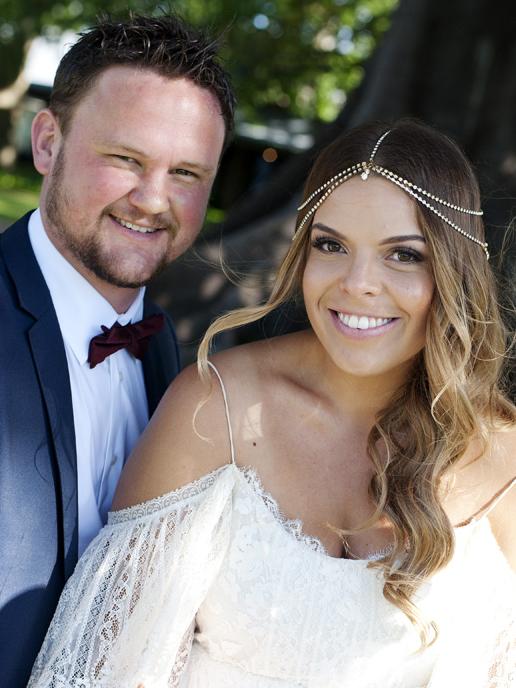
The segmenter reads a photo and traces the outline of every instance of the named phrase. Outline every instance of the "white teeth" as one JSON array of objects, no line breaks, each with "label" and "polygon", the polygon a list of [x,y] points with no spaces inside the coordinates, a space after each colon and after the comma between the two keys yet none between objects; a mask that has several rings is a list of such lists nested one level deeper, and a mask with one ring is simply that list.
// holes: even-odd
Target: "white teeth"
[{"label": "white teeth", "polygon": [[352,329],[359,329],[364,330],[379,327],[388,323],[393,319],[391,318],[376,318],[365,316],[350,315],[337,312],[338,318],[343,324]]},{"label": "white teeth", "polygon": [[152,233],[156,231],[156,228],[145,227],[134,224],[117,217],[116,219],[118,223],[127,228],[140,233]]}]

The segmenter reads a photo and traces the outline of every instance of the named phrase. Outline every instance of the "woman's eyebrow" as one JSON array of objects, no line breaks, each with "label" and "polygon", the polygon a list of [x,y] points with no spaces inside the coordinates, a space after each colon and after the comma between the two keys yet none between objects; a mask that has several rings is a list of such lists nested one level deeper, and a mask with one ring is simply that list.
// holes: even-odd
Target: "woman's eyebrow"
[{"label": "woman's eyebrow", "polygon": [[416,240],[421,242],[426,243],[425,239],[422,235],[416,234],[410,235],[401,235],[390,237],[381,241],[379,245],[383,245],[391,243],[396,243]]},{"label": "woman's eyebrow", "polygon": [[[426,244],[425,238],[419,234],[409,234],[407,235],[400,235],[389,237],[381,241],[380,245],[418,240]],[[322,223],[319,222],[312,225],[312,230],[317,229],[328,233],[340,239],[346,239],[345,235],[330,227]]]},{"label": "woman's eyebrow", "polygon": [[332,228],[320,222],[318,222],[313,224],[311,228],[312,230],[317,229],[328,233],[338,238],[347,238],[343,234]]}]

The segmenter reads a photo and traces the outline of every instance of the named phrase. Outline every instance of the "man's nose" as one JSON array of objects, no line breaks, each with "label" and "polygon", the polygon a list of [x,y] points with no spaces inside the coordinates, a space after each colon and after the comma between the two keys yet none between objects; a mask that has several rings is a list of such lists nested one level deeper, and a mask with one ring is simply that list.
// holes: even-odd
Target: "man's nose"
[{"label": "man's nose", "polygon": [[142,175],[138,180],[138,182],[129,194],[129,199],[131,203],[146,215],[155,215],[167,212],[169,209],[168,180],[165,175],[155,173]]}]

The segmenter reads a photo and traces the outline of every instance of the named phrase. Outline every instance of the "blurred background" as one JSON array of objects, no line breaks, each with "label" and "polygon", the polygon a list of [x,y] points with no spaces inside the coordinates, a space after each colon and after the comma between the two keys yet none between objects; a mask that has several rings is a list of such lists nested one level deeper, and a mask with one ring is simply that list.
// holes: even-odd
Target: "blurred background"
[{"label": "blurred background", "polygon": [[[516,213],[516,4],[511,0],[172,0],[165,5],[145,0],[0,0],[0,229],[37,204],[39,180],[30,163],[30,123],[35,112],[46,104],[58,61],[74,37],[74,32],[90,25],[101,10],[123,17],[128,9],[148,13],[176,10],[193,24],[208,28],[223,41],[222,55],[233,79],[239,102],[235,139],[223,158],[204,229],[194,247],[149,286],[154,297],[174,318],[182,344],[185,363],[192,360],[200,336],[214,317],[230,308],[265,300],[272,276],[292,236],[297,204],[307,172],[318,150],[343,130],[368,120],[415,116],[456,138],[474,164],[480,179],[492,262],[502,282],[509,325],[514,327],[514,312],[510,305],[516,277],[516,244],[513,233],[505,231]],[[294,311],[282,312],[262,323],[223,336],[216,344],[221,347],[303,325],[303,316]],[[226,275],[219,266],[222,258],[227,267]]]}]

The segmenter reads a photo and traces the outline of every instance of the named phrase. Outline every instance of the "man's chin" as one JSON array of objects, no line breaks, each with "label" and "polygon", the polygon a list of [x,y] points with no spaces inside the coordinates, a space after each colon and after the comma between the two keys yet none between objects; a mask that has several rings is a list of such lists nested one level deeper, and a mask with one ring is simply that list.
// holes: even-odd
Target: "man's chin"
[{"label": "man's chin", "polygon": [[98,269],[94,270],[96,277],[112,286],[129,289],[135,289],[143,287],[164,270],[167,264],[161,263],[152,270],[143,271],[138,273],[126,274],[115,273],[110,270]]},{"label": "man's chin", "polygon": [[102,271],[94,273],[98,279],[111,286],[119,288],[132,289],[140,288],[146,285],[153,277],[154,273],[148,276],[136,276],[118,275]]}]

